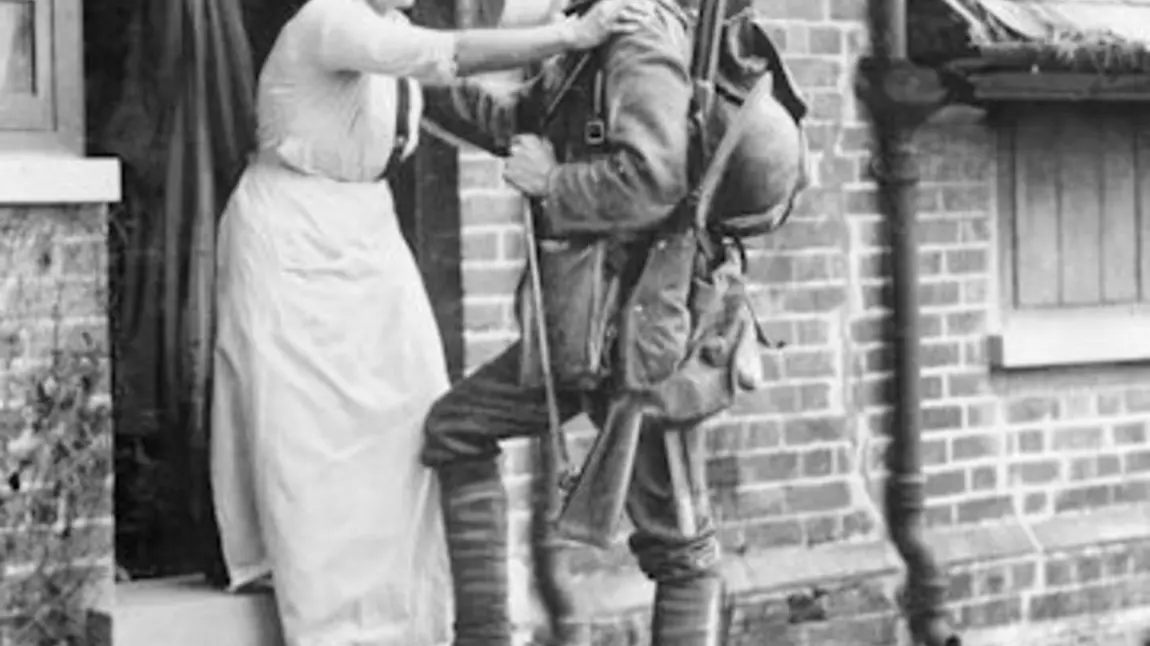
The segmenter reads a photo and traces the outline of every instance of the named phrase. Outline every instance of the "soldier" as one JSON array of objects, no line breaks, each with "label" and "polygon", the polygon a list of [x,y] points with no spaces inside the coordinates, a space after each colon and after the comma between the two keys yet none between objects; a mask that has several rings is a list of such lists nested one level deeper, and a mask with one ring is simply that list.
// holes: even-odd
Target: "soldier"
[{"label": "soldier", "polygon": [[[542,261],[544,304],[564,312],[547,311],[548,324],[561,326],[552,364],[559,377],[558,409],[563,422],[585,411],[601,429],[612,388],[610,358],[604,371],[594,364],[599,357],[612,355],[594,343],[596,323],[607,320],[622,297],[603,286],[618,283],[624,291],[642,267],[650,234],[668,226],[675,208],[688,192],[690,141],[688,118],[693,89],[689,72],[692,44],[691,0],[650,0],[650,17],[638,30],[611,39],[595,54],[587,74],[576,73],[578,56],[561,59],[511,96],[497,97],[473,85],[425,89],[426,116],[436,124],[488,150],[508,154],[504,177],[530,199],[540,250],[567,249]],[[530,343],[521,340],[453,387],[432,408],[425,424],[424,463],[438,471],[454,586],[456,646],[510,646],[512,637],[508,606],[507,499],[497,461],[500,439],[542,435],[549,424],[548,398],[533,373]],[[717,638],[721,585],[718,569],[720,553],[714,525],[703,507],[684,512],[672,490],[662,434],[646,429],[640,440],[625,509],[636,529],[628,543],[643,573],[657,584],[651,642],[663,646],[710,646]],[[684,532],[679,514],[694,511],[693,532]],[[604,258],[599,258],[593,240],[612,239]],[[585,365],[564,364],[572,357]]]}]

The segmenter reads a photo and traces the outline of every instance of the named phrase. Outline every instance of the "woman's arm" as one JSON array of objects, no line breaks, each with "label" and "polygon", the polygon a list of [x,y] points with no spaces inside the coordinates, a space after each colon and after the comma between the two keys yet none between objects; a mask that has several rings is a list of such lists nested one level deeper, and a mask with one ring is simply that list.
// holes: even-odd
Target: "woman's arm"
[{"label": "woman's arm", "polygon": [[361,0],[324,0],[324,5],[312,7],[317,12],[316,59],[326,68],[342,71],[354,71],[413,77],[426,83],[446,83],[457,77],[501,69],[512,69],[568,51],[595,47],[614,34],[633,32],[647,14],[641,0],[602,0],[582,17],[565,19],[554,24],[528,28],[488,29],[441,31],[411,25],[400,15],[382,16]]},{"label": "woman's arm", "polygon": [[597,43],[585,37],[581,40],[579,19],[567,18],[556,23],[529,28],[495,29],[471,29],[457,32],[455,58],[458,76],[462,76],[504,69],[515,69],[571,50],[584,49]]}]

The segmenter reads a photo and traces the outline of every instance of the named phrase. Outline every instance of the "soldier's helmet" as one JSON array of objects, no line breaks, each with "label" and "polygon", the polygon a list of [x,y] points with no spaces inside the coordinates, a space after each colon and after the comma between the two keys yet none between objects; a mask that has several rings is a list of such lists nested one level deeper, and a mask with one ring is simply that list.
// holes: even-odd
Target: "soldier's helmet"
[{"label": "soldier's helmet", "polygon": [[[767,232],[780,225],[789,213],[795,197],[808,183],[806,143],[801,127],[807,108],[773,44],[761,26],[753,20],[736,20],[728,25],[721,48],[716,92],[711,111],[707,116],[707,150],[712,153],[727,129],[736,119],[745,120],[741,136],[722,178],[711,215],[711,224],[720,230],[735,236],[754,235]],[[757,83],[772,83],[772,91],[764,94],[753,104],[747,102]]]},{"label": "soldier's helmet", "polygon": [[[721,134],[737,115],[746,122],[719,186],[715,216],[725,221],[740,220],[761,214],[765,216],[788,202],[806,183],[805,142],[798,123],[774,96],[768,94],[753,103],[745,102],[740,105],[724,100],[715,101],[711,122],[716,124],[716,134]],[[771,83],[774,79],[767,77],[762,82]]]}]

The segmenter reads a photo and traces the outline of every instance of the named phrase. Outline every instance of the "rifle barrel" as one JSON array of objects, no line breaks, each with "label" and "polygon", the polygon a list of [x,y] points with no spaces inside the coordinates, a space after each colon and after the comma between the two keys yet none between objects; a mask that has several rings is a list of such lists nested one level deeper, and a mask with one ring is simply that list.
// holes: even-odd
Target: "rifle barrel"
[{"label": "rifle barrel", "polygon": [[713,79],[718,61],[718,55],[721,33],[720,25],[726,14],[727,0],[704,0],[700,5],[699,13],[696,26],[691,66],[691,78],[697,81],[709,82]]},{"label": "rifle barrel", "polygon": [[868,20],[870,33],[872,40],[872,56],[880,61],[901,60],[907,58],[907,0],[871,0],[868,4]]}]

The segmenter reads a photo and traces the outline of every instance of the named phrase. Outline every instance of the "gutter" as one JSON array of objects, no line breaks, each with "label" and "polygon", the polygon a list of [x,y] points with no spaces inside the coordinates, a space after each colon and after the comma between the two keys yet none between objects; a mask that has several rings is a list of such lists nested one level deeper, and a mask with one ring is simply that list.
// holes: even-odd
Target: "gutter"
[{"label": "gutter", "polygon": [[924,482],[921,453],[919,319],[915,195],[918,182],[913,137],[918,127],[952,99],[937,71],[913,65],[907,57],[907,0],[868,0],[868,20],[873,52],[859,61],[856,92],[869,113],[878,143],[872,170],[878,184],[880,209],[888,221],[887,233],[891,259],[891,286],[884,293],[885,306],[891,311],[885,326],[885,339],[893,356],[894,382],[889,401],[892,411],[889,446],[885,457],[889,474],[885,486],[885,516],[890,539],[907,568],[907,577],[900,601],[914,643],[924,646],[960,646],[961,641],[944,612],[947,578],[923,538]]}]

